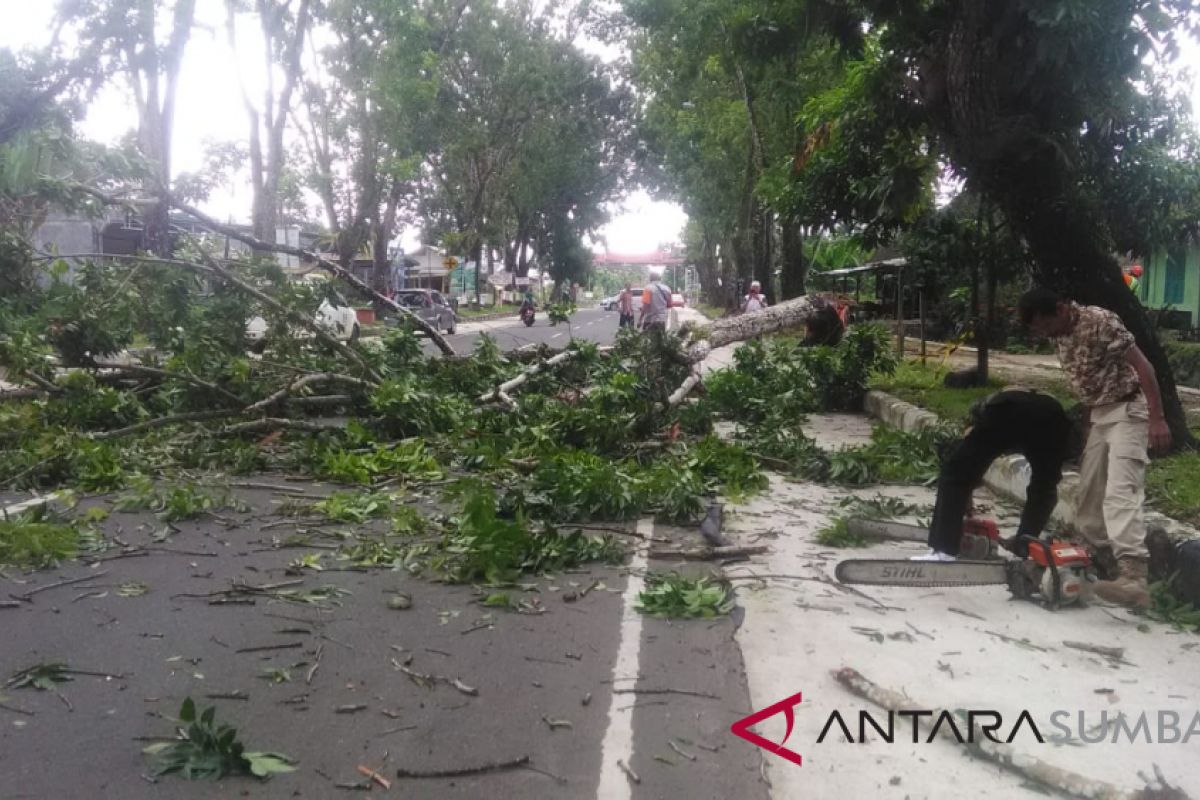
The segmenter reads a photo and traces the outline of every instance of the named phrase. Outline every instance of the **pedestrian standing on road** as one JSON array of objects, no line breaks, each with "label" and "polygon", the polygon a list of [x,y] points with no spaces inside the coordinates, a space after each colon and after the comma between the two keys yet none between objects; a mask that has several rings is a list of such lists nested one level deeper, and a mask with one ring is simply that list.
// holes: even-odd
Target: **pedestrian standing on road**
[{"label": "pedestrian standing on road", "polygon": [[634,325],[634,318],[632,300],[632,290],[630,282],[626,282],[618,298],[619,322],[619,328],[628,327]]},{"label": "pedestrian standing on road", "polygon": [[1172,437],[1164,416],[1155,371],[1117,315],[1103,308],[1066,301],[1047,288],[1036,288],[1024,294],[1019,301],[1020,320],[1036,334],[1054,339],[1059,360],[1072,389],[1085,407],[1086,444],[1081,461],[1077,524],[1083,534],[1098,552],[1098,563],[1109,560],[1107,550],[1116,558],[1117,576],[1096,583],[1095,594],[1104,600],[1132,607],[1148,607],[1146,532],[1143,517],[1145,478],[1148,450],[1167,449]]},{"label": "pedestrian standing on road", "polygon": [[643,330],[658,334],[665,333],[671,301],[671,290],[662,280],[662,269],[650,269],[650,281],[643,291],[638,327]]},{"label": "pedestrian standing on road", "polygon": [[766,300],[761,293],[761,286],[760,282],[756,280],[750,284],[749,292],[743,299],[741,306],[741,313],[749,313],[766,309],[768,305]]}]

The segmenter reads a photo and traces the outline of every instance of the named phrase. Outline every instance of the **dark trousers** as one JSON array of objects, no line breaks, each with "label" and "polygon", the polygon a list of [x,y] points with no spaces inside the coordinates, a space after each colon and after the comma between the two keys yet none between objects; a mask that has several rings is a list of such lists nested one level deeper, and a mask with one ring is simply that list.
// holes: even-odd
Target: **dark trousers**
[{"label": "dark trousers", "polygon": [[622,312],[619,316],[619,328],[622,328],[632,326],[634,322],[634,317],[632,313],[626,314]]},{"label": "dark trousers", "polygon": [[1026,457],[1032,471],[1017,535],[1039,536],[1049,520],[1057,502],[1057,486],[1060,480],[1067,432],[1062,430],[1044,430],[1039,440],[1021,442],[1021,448],[1014,449],[1012,427],[988,425],[975,428],[962,439],[940,470],[937,497],[929,533],[929,545],[936,551],[958,556],[964,520],[972,490],[980,484],[985,473],[995,459],[1007,453],[1020,452]]}]

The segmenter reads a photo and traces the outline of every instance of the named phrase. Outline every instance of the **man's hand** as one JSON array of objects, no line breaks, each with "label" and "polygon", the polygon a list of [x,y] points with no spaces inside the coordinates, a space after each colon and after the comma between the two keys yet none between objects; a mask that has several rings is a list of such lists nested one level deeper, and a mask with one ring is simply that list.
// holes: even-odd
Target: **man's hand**
[{"label": "man's hand", "polygon": [[1172,441],[1172,435],[1164,417],[1158,416],[1151,419],[1149,425],[1149,445],[1151,450],[1162,452],[1170,448]]}]

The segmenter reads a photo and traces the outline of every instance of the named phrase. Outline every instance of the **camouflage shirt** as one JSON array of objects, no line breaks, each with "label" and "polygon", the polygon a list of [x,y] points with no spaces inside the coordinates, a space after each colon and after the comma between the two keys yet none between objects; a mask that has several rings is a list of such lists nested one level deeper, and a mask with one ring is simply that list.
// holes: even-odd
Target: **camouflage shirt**
[{"label": "camouflage shirt", "polygon": [[1093,407],[1131,399],[1140,390],[1140,382],[1136,372],[1126,360],[1126,355],[1134,343],[1134,338],[1114,312],[1095,306],[1083,306],[1071,302],[1071,314],[1074,325],[1070,333],[1057,339],[1056,344],[1057,355],[1074,392],[1085,406]]}]

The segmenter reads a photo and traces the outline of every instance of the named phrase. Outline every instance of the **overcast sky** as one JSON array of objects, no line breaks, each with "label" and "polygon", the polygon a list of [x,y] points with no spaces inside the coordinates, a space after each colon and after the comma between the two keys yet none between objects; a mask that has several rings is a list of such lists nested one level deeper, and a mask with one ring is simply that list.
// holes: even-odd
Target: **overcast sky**
[{"label": "overcast sky", "polygon": [[[208,30],[196,29],[188,47],[181,76],[174,139],[174,167],[177,172],[199,169],[205,141],[245,140],[247,124],[237,80],[237,62],[231,57],[224,32],[224,3],[219,0],[199,0],[198,20],[208,25]],[[642,191],[628,197],[601,234],[613,252],[647,252],[659,244],[677,239],[687,218],[678,204],[654,202]],[[0,45],[17,48],[44,45],[48,38],[55,4],[54,0],[0,0]],[[137,126],[137,118],[124,85],[106,88],[90,108],[81,128],[85,137],[110,143]],[[250,204],[249,186],[218,190],[206,205],[206,210],[225,218],[248,220]],[[249,25],[239,27],[239,42],[246,42],[241,58],[248,81],[262,80],[261,57]],[[1191,72],[1193,106],[1200,102],[1200,48],[1192,42],[1185,50],[1180,65]],[[406,250],[415,244],[415,232],[408,232],[403,238]]]}]

